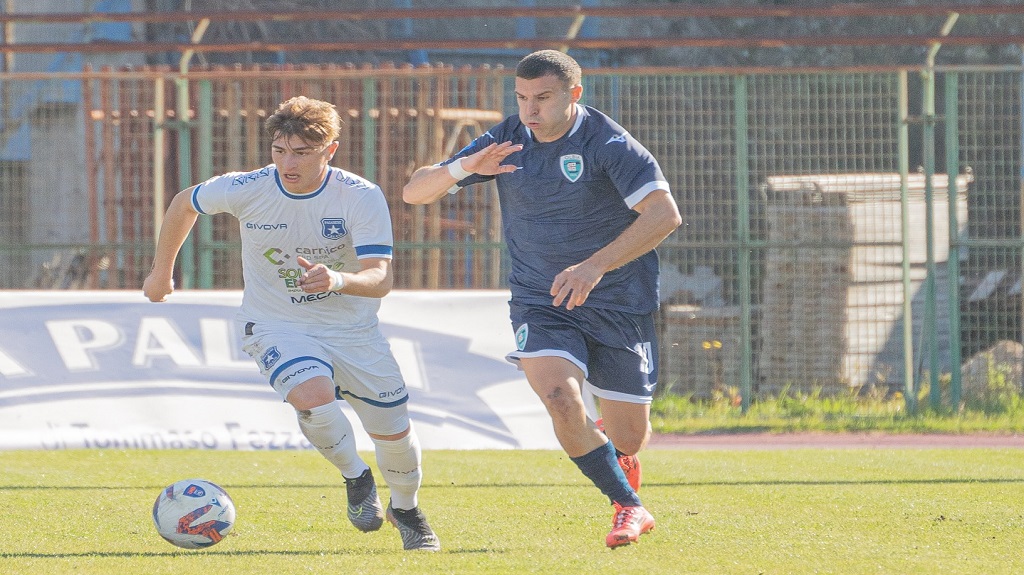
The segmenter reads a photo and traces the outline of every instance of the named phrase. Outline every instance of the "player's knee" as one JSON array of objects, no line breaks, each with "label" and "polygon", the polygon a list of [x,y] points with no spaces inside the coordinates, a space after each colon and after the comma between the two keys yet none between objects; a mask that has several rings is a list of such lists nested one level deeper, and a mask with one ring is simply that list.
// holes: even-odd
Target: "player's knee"
[{"label": "player's knee", "polygon": [[364,429],[373,440],[394,441],[407,437],[412,431],[411,423],[406,407],[404,405],[395,407],[371,409],[360,413],[360,418]]},{"label": "player's knee", "polygon": [[585,408],[580,393],[574,393],[566,386],[554,386],[539,393],[540,398],[553,419],[561,421],[584,421],[585,415]]},{"label": "player's knee", "polygon": [[618,441],[610,438],[616,450],[626,455],[635,455],[644,449],[651,435],[647,434],[646,435],[621,437]]},{"label": "player's knee", "polygon": [[396,433],[382,434],[367,432],[370,438],[374,440],[389,441],[396,441],[407,437],[411,432],[411,427],[406,427],[405,429]]},{"label": "player's knee", "polygon": [[334,385],[329,377],[315,377],[298,385],[289,392],[286,399],[300,414],[313,408],[333,403],[336,399],[334,393]]}]

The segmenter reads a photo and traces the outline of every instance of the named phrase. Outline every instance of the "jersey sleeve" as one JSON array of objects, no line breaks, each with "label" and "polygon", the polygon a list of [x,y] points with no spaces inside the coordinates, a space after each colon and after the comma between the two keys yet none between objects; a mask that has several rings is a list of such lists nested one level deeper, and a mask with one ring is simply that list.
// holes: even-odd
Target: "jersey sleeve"
[{"label": "jersey sleeve", "polygon": [[616,187],[628,207],[632,208],[653,191],[660,190],[671,192],[669,185],[656,159],[644,146],[626,131],[606,142],[596,142],[600,147],[597,157],[609,177]]},{"label": "jersey sleeve", "polygon": [[233,213],[228,191],[239,176],[243,174],[242,172],[233,172],[210,178],[204,182],[195,186],[191,194],[191,205],[200,214],[211,215],[221,213]]},{"label": "jersey sleeve", "polygon": [[382,191],[377,185],[373,187],[361,190],[356,200],[353,204],[349,217],[352,224],[350,231],[355,252],[358,259],[371,258],[380,258],[391,259],[393,254],[393,234],[390,213],[387,203]]}]

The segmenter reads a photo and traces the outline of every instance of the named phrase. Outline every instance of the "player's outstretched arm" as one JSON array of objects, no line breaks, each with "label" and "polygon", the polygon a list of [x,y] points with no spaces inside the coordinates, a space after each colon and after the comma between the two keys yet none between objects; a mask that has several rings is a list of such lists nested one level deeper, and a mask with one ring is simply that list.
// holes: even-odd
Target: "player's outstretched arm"
[{"label": "player's outstretched arm", "polygon": [[161,302],[166,300],[166,296],[173,292],[173,269],[178,253],[199,215],[191,205],[191,195],[193,188],[189,188],[176,194],[168,208],[161,227],[155,252],[152,270],[144,281],[143,290],[144,294],[150,301]]},{"label": "player's outstretched arm", "polygon": [[460,181],[474,174],[488,176],[513,172],[519,167],[509,164],[501,164],[509,155],[522,149],[522,145],[505,142],[492,144],[475,153],[455,161],[451,165],[439,166],[434,165],[421,167],[414,172],[410,180],[403,188],[403,200],[411,204],[429,204],[437,201],[446,195],[450,189]]}]

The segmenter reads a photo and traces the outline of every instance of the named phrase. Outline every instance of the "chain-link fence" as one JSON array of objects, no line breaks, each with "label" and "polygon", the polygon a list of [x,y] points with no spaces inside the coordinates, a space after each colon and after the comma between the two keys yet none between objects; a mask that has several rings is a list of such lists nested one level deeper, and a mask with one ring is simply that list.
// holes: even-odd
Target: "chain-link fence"
[{"label": "chain-link fence", "polygon": [[[923,70],[714,73],[596,69],[585,74],[584,101],[614,116],[658,157],[684,214],[685,225],[662,245],[662,389],[701,397],[722,391],[750,396],[790,389],[832,392],[859,389],[912,392],[924,381],[950,380],[954,400],[972,384],[979,353],[1011,378],[1020,376],[1021,354],[1021,69],[957,69]],[[285,97],[302,94],[336,103],[345,121],[335,164],[377,181],[389,199],[396,239],[397,288],[503,288],[506,265],[494,186],[476,186],[432,206],[408,206],[401,201],[401,188],[415,167],[447,157],[515,109],[510,70],[484,68],[273,67],[195,68],[185,77],[166,69],[101,70],[59,75],[1,74],[0,163],[0,287],[8,289],[139,289],[151,262],[153,238],[163,210],[173,193],[215,174],[270,164],[269,144],[261,129],[263,121]],[[179,261],[178,286],[194,288],[241,288],[237,223],[223,215],[201,220]]]}]

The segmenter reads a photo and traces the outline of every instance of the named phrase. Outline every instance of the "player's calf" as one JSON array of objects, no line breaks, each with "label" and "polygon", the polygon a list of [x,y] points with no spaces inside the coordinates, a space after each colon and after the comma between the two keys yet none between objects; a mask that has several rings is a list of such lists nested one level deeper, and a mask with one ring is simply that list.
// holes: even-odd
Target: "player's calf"
[{"label": "player's calf", "polygon": [[[642,471],[640,461],[637,455],[627,455],[616,450],[616,454],[618,463],[626,477],[627,481],[634,491],[638,492],[642,483]],[[600,431],[604,433],[603,419],[599,419],[594,423]]]}]

